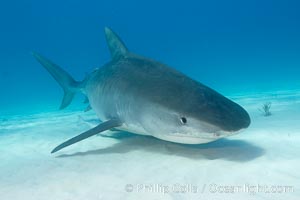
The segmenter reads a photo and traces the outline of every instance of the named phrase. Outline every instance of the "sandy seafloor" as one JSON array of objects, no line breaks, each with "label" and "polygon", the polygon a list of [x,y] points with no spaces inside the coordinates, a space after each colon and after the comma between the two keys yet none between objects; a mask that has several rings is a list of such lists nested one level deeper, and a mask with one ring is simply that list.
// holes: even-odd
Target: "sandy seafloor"
[{"label": "sandy seafloor", "polygon": [[[88,129],[94,122],[95,116],[93,112],[85,113],[81,111],[61,111],[23,116],[1,117],[0,138],[0,200],[32,199],[39,200],[55,199],[59,200],[96,199],[239,199],[299,199],[300,191],[300,89],[292,91],[279,91],[262,94],[235,95],[230,97],[248,110],[252,119],[251,127],[237,135],[211,143],[202,145],[183,145],[162,141],[154,138],[121,133],[117,133],[115,138],[95,136],[63,150],[53,155],[49,152],[58,144]],[[269,117],[262,116],[258,109],[262,104],[271,101],[273,115]]]}]

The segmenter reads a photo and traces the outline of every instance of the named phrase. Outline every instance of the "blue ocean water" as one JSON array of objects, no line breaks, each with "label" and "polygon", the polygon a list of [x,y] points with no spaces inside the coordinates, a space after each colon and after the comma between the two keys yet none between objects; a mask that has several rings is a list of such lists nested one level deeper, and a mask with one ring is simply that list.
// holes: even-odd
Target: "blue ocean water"
[{"label": "blue ocean water", "polygon": [[1,89],[0,110],[6,114],[21,114],[25,112],[38,112],[47,109],[55,110],[62,99],[62,92],[46,71],[32,58],[30,51],[38,52],[54,61],[79,80],[83,79],[85,74],[109,61],[110,57],[105,40],[103,29],[106,26],[110,27],[121,36],[127,46],[131,51],[160,61],[225,94],[250,91],[270,91],[274,89],[290,89],[299,88],[300,60],[300,15],[298,11],[300,7],[300,3],[294,0],[280,1],[273,0],[253,1],[240,1],[236,0],[224,1],[217,0],[209,1],[161,1],[157,0],[147,1],[130,0],[126,1],[82,1],[78,0],[66,1],[17,1],[1,2],[0,15],[1,26],[0,65],[0,85]]},{"label": "blue ocean water", "polygon": [[[0,199],[177,199],[298,199],[300,192],[299,154],[300,148],[300,1],[294,0],[232,0],[188,1],[155,0],[147,1],[129,0],[123,1],[69,0],[61,1],[13,0],[0,3]],[[94,112],[82,112],[86,108],[83,95],[78,94],[70,106],[64,110],[58,110],[63,96],[63,90],[42,66],[32,57],[31,52],[37,52],[55,62],[68,72],[77,80],[83,80],[88,73],[110,61],[110,54],[105,40],[104,27],[110,27],[120,36],[130,51],[157,60],[170,66],[217,91],[241,105],[249,112],[252,121],[250,127],[237,135],[211,143],[196,145],[182,145],[152,138],[122,133],[90,138],[54,155],[49,153],[55,146],[68,139],[93,127],[99,122]],[[271,116],[265,117],[261,111],[262,105],[271,101]],[[238,189],[228,194],[223,190],[227,187]],[[174,191],[174,185],[181,186],[184,191]],[[196,192],[190,190],[191,186],[198,188]],[[277,187],[271,193],[270,187]],[[161,187],[170,189],[161,191]]]}]

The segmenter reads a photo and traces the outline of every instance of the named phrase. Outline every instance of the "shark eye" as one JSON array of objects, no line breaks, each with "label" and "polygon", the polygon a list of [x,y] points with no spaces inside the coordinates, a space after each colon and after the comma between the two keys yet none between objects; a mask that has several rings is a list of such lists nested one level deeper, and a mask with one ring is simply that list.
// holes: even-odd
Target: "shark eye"
[{"label": "shark eye", "polygon": [[187,119],[185,117],[181,117],[180,120],[182,124],[186,124],[187,123]]}]

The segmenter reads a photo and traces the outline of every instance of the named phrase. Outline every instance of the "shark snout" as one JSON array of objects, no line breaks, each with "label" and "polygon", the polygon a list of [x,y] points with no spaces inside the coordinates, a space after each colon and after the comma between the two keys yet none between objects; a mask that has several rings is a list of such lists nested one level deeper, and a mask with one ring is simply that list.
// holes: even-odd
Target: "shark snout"
[{"label": "shark snout", "polygon": [[241,114],[236,117],[235,122],[236,120],[235,125],[235,130],[233,131],[237,131],[241,129],[245,129],[245,128],[249,127],[249,126],[251,122],[249,114],[244,110]]},{"label": "shark snout", "polygon": [[250,117],[247,111],[243,108],[237,104],[236,104],[230,108],[230,112],[228,113],[227,117],[223,117],[225,118],[223,125],[223,130],[233,132],[239,131],[239,130],[247,128],[250,125],[251,121]]},{"label": "shark snout", "polygon": [[210,124],[216,127],[221,131],[226,132],[236,132],[242,129],[246,128],[250,125],[251,121],[250,117],[248,113],[243,107],[236,103],[226,98],[222,98],[217,101],[210,104],[206,108],[206,118],[202,118],[204,119]]}]

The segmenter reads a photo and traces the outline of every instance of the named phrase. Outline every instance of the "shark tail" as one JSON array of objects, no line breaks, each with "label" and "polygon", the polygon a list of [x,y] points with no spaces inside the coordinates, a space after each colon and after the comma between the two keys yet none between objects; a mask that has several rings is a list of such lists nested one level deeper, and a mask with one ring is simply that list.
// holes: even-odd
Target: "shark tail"
[{"label": "shark tail", "polygon": [[60,85],[63,88],[64,92],[64,96],[61,104],[60,109],[63,109],[67,107],[71,102],[76,92],[81,90],[83,87],[83,83],[81,82],[75,81],[66,71],[46,58],[38,54],[33,52],[32,54],[37,60],[53,77]]}]

